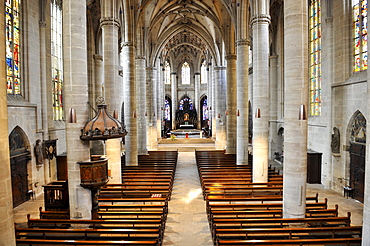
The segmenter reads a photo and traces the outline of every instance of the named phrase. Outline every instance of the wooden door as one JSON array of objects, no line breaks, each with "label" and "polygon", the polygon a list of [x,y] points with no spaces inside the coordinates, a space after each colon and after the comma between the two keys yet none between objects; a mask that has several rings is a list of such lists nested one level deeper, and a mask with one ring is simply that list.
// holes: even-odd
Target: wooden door
[{"label": "wooden door", "polygon": [[27,163],[31,158],[30,153],[25,146],[24,140],[21,135],[17,129],[12,131],[9,137],[10,158],[12,186],[13,204],[13,208],[28,200],[30,198],[27,196],[28,188],[28,182]]},{"label": "wooden door", "polygon": [[365,144],[351,143],[350,152],[350,185],[352,189],[353,187],[353,198],[363,203],[364,201],[364,191],[365,169],[365,152],[366,148]]}]

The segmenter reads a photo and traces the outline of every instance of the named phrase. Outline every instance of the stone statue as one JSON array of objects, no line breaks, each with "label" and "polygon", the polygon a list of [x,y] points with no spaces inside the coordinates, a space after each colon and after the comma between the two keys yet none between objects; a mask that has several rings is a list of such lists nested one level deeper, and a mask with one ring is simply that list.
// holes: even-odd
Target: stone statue
[{"label": "stone statue", "polygon": [[44,162],[44,158],[43,153],[42,144],[40,139],[37,139],[36,144],[34,148],[36,159],[36,164],[38,165],[42,165]]},{"label": "stone statue", "polygon": [[340,133],[338,128],[334,127],[333,128],[333,132],[332,136],[331,147],[332,153],[340,153]]}]

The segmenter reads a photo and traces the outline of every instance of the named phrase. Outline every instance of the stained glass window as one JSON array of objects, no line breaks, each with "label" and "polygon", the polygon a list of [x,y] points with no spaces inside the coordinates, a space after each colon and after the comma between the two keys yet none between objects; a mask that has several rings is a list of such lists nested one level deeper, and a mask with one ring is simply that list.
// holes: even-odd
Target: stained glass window
[{"label": "stained glass window", "polygon": [[20,62],[20,54],[19,56],[20,48],[20,0],[5,0],[5,11],[6,33],[6,55],[7,91],[8,94],[21,94]]},{"label": "stained glass window", "polygon": [[190,67],[189,63],[185,61],[182,66],[182,84],[190,84]]},{"label": "stained glass window", "polygon": [[353,12],[353,17],[354,39],[354,72],[362,71],[367,69],[367,0],[352,0]]},{"label": "stained glass window", "polygon": [[64,120],[63,99],[63,67],[62,44],[62,5],[61,0],[52,0],[51,3],[51,50],[52,82],[52,92],[53,114],[53,120]]},{"label": "stained glass window", "polygon": [[208,100],[206,98],[203,103],[203,120],[208,120],[209,118],[208,104]]},{"label": "stained glass window", "polygon": [[310,86],[310,115],[315,116],[321,115],[321,106],[322,102],[321,87],[321,49],[322,51],[321,43],[321,0],[312,0],[310,4],[310,8],[309,12],[310,16],[310,20],[309,24],[310,28]]},{"label": "stained glass window", "polygon": [[170,65],[167,60],[166,62],[165,60],[164,71],[164,76],[165,84],[171,84],[171,76]]},{"label": "stained glass window", "polygon": [[206,84],[208,80],[208,73],[206,63],[206,61],[204,60],[201,66],[201,84]]},{"label": "stained glass window", "polygon": [[171,119],[171,111],[170,104],[168,100],[165,100],[164,114],[164,118],[166,121],[170,121]]}]

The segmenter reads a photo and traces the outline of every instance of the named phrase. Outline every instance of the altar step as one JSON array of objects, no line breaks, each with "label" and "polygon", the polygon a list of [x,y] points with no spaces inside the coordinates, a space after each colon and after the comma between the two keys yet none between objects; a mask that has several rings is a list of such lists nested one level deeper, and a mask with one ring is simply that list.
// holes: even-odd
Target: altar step
[{"label": "altar step", "polygon": [[176,138],[175,140],[169,139],[163,139],[159,142],[158,146],[158,150],[177,150],[180,152],[193,152],[196,150],[213,150],[215,149],[215,145],[214,141],[210,138],[187,138],[189,139],[183,138]]}]

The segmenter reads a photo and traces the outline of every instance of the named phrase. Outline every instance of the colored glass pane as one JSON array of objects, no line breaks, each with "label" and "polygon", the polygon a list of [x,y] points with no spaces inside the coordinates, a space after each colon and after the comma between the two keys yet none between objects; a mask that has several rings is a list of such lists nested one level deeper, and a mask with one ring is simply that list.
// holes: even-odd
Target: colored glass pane
[{"label": "colored glass pane", "polygon": [[310,87],[310,115],[320,115],[321,113],[321,78],[321,4],[320,0],[312,0],[310,4]]},{"label": "colored glass pane", "polygon": [[166,121],[170,121],[171,119],[171,114],[170,105],[168,100],[165,100],[165,107],[164,118]]},{"label": "colored glass pane", "polygon": [[171,84],[170,63],[169,65],[168,61],[165,61],[164,70],[164,76],[165,84]]},{"label": "colored glass pane", "polygon": [[206,61],[204,60],[201,66],[201,82],[202,84],[206,84],[208,79],[208,75],[207,70]]},{"label": "colored glass pane", "polygon": [[203,113],[203,120],[208,120],[209,118],[208,105],[208,101],[206,98],[203,103],[203,111],[202,109]]},{"label": "colored glass pane", "polygon": [[354,33],[353,39],[354,41],[354,54],[354,72],[362,71],[367,69],[367,0],[352,0],[353,13]]},{"label": "colored glass pane", "polygon": [[53,114],[53,120],[64,120],[63,97],[63,66],[62,43],[62,5],[60,0],[52,0],[51,3],[51,54],[52,78],[52,92]]},{"label": "colored glass pane", "polygon": [[182,66],[182,84],[190,84],[190,67],[189,63],[185,61]]},{"label": "colored glass pane", "polygon": [[6,68],[7,94],[21,94],[20,65],[19,55],[20,49],[20,12],[19,10],[20,0],[5,0],[5,13],[6,45]]}]

